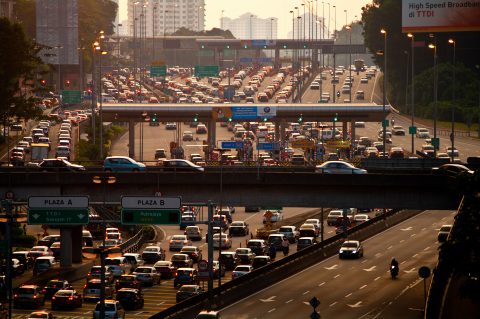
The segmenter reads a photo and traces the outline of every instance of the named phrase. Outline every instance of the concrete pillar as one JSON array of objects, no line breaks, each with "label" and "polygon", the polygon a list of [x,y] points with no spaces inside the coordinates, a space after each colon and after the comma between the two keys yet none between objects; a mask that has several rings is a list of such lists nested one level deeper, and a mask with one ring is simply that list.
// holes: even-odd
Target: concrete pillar
[{"label": "concrete pillar", "polygon": [[285,138],[286,122],[285,120],[281,120],[280,125],[279,132],[281,147],[284,147],[285,145]]},{"label": "concrete pillar", "polygon": [[317,70],[319,66],[318,55],[319,50],[316,48],[311,51],[313,51],[312,56],[312,66],[314,70]]},{"label": "concrete pillar", "polygon": [[215,148],[216,146],[216,122],[214,119],[210,119],[207,124],[208,124],[208,140],[209,146],[211,150]]},{"label": "concrete pillar", "polygon": [[73,263],[81,263],[82,261],[82,249],[83,245],[82,232],[83,228],[81,225],[79,226],[72,227],[72,259]]},{"label": "concrete pillar", "polygon": [[275,51],[274,59],[274,63],[273,64],[275,69],[279,69],[281,68],[280,55],[280,49],[276,48]]},{"label": "concrete pillar", "polygon": [[348,136],[348,122],[344,121],[342,123],[343,138],[344,142],[347,138]]},{"label": "concrete pillar", "polygon": [[219,64],[218,57],[219,53],[217,48],[214,48],[213,51],[214,52],[213,59],[213,64],[215,65],[219,65],[218,62]]},{"label": "concrete pillar", "polygon": [[351,153],[352,155],[355,147],[355,138],[356,140],[355,134],[356,136],[355,129],[355,120],[352,120],[350,124],[351,126]]},{"label": "concrete pillar", "polygon": [[276,142],[279,142],[280,140],[280,121],[282,120],[275,120],[274,124],[275,126],[275,130],[274,135],[275,133],[275,137],[274,141]]},{"label": "concrete pillar", "polygon": [[63,227],[64,228],[60,228],[60,245],[61,249],[60,250],[60,266],[63,267],[68,267],[72,266],[72,229]]},{"label": "concrete pillar", "polygon": [[128,123],[129,123],[128,127],[129,131],[129,142],[128,146],[129,156],[131,158],[135,158],[135,121],[132,119],[130,119]]}]

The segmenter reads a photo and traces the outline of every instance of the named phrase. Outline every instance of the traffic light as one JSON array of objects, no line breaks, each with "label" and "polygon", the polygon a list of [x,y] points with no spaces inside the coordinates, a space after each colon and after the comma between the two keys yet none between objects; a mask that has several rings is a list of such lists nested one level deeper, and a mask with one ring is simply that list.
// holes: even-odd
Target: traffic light
[{"label": "traffic light", "polygon": [[284,49],[287,49],[287,45],[285,43],[283,46]]},{"label": "traffic light", "polygon": [[308,48],[308,45],[305,43],[303,46],[304,49]]},{"label": "traffic light", "polygon": [[68,87],[69,87],[71,82],[69,81],[71,80],[66,80],[65,82],[65,86]]},{"label": "traffic light", "polygon": [[301,113],[299,117],[298,116],[298,121],[296,122],[301,123],[302,123],[303,119],[303,117]]},{"label": "traffic light", "polygon": [[203,43],[201,46],[201,49],[205,49],[205,45]]},{"label": "traffic light", "polygon": [[335,113],[335,115],[333,121],[336,122],[338,121],[338,113]]},{"label": "traffic light", "polygon": [[245,43],[244,48],[247,49],[248,47],[247,43],[246,45]]},{"label": "traffic light", "polygon": [[267,117],[264,117],[263,120],[263,122],[267,122]]},{"label": "traffic light", "polygon": [[194,118],[194,122],[197,123],[198,121],[198,114],[196,114]]},{"label": "traffic light", "polygon": [[151,119],[151,121],[155,123],[156,121],[157,123],[157,116],[158,115],[154,114]]},{"label": "traffic light", "polygon": [[230,45],[227,45],[226,48],[229,49],[230,49]]},{"label": "traffic light", "polygon": [[40,83],[42,86],[46,86],[47,82],[45,79],[42,79],[40,82]]},{"label": "traffic light", "polygon": [[228,122],[232,122],[232,118],[230,116],[228,119]]}]

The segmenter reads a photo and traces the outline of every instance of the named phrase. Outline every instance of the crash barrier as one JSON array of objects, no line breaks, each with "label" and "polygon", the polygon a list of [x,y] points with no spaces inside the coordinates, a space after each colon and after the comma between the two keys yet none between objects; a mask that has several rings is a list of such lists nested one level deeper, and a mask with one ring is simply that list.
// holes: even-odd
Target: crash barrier
[{"label": "crash barrier", "polygon": [[[271,263],[241,277],[223,284],[209,292],[194,297],[179,303],[156,314],[150,317],[150,319],[159,319],[163,318],[174,319],[180,319],[194,318],[203,308],[220,309],[276,283],[301,271],[338,253],[339,248],[345,239],[345,234],[340,234],[327,239],[320,243],[311,246],[277,261]],[[347,234],[349,239],[364,240],[389,228],[403,221],[420,213],[422,211],[414,210],[393,210],[389,212],[376,217],[367,222],[363,223],[348,230]]]},{"label": "crash barrier", "polygon": [[123,253],[130,253],[139,251],[142,246],[146,240],[144,228],[141,228],[135,235],[120,245],[120,247]]},{"label": "crash barrier", "polygon": [[394,159],[372,158],[362,158],[361,162],[360,167],[366,169],[367,171],[377,169],[386,170],[390,169],[395,170],[408,170],[415,169],[426,170],[430,170],[434,167],[438,167],[451,161],[447,158],[414,158]]}]

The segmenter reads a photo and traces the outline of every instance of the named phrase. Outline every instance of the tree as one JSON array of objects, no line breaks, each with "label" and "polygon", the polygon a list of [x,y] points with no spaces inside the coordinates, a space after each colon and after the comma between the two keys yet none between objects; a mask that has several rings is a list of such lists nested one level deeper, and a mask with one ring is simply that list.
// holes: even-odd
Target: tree
[{"label": "tree", "polygon": [[178,36],[221,36],[227,39],[233,39],[235,38],[232,33],[228,30],[224,30],[217,28],[212,28],[211,30],[201,31],[194,31],[184,27],[180,27],[182,28],[177,29],[173,35]]},{"label": "tree", "polygon": [[29,80],[33,79],[37,66],[42,63],[37,56],[38,49],[35,45],[25,34],[20,24],[12,22],[6,18],[0,18],[0,37],[3,43],[0,47],[0,112],[4,120],[9,117],[28,118],[38,117],[41,113],[35,105],[36,101],[34,97],[27,98],[19,85],[22,80]]}]

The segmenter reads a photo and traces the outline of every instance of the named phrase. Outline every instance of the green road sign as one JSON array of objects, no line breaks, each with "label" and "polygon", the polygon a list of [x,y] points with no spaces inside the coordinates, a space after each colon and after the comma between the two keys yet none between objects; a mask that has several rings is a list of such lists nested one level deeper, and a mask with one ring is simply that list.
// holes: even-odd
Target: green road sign
[{"label": "green road sign", "polygon": [[0,253],[6,254],[8,249],[8,241],[6,240],[0,240]]},{"label": "green road sign", "polygon": [[417,127],[415,126],[410,126],[409,129],[409,134],[411,135],[415,135],[417,131]]},{"label": "green road sign", "polygon": [[389,127],[389,120],[387,119],[386,118],[383,122],[383,126],[381,127]]},{"label": "green road sign", "polygon": [[155,77],[161,77],[161,76],[165,77],[167,73],[167,69],[166,65],[162,65],[156,66],[158,65],[152,65],[150,68],[150,76]]},{"label": "green road sign", "polygon": [[62,102],[65,104],[80,104],[81,102],[81,91],[77,90],[63,90],[62,93]]},{"label": "green road sign", "polygon": [[438,150],[440,146],[440,139],[438,138],[431,138],[431,144]]},{"label": "green road sign", "polygon": [[28,224],[33,225],[53,224],[54,225],[85,225],[89,223],[89,209],[87,208],[70,209],[54,208],[28,208]]},{"label": "green road sign", "polygon": [[195,65],[195,76],[200,77],[213,77],[218,76],[219,70],[219,66],[213,65],[201,66],[197,65],[196,67]]},{"label": "green road sign", "polygon": [[155,225],[178,225],[180,222],[180,217],[181,211],[178,209],[122,209],[121,214],[121,220],[122,224],[127,225],[138,225],[142,224]]}]

